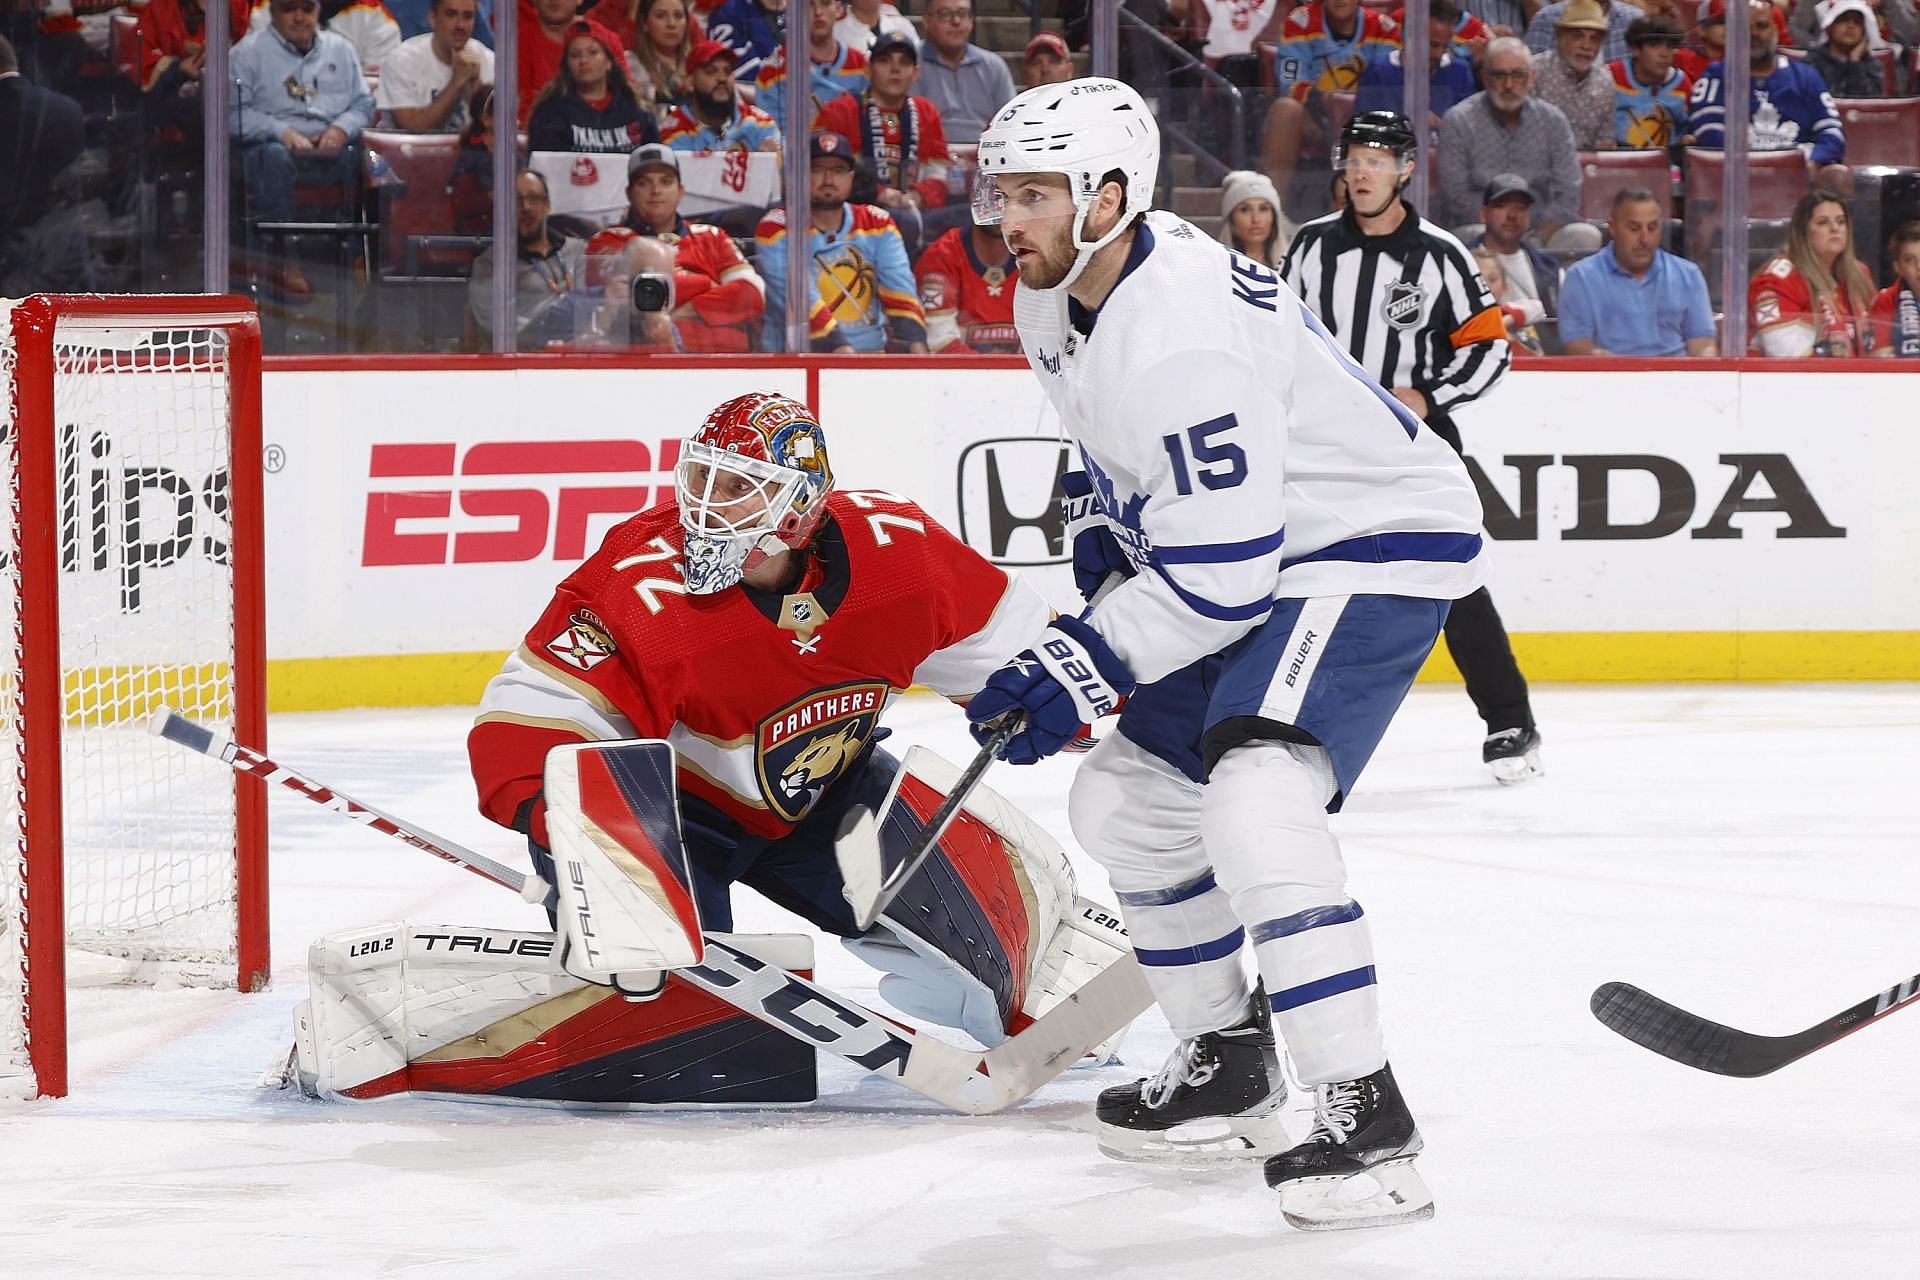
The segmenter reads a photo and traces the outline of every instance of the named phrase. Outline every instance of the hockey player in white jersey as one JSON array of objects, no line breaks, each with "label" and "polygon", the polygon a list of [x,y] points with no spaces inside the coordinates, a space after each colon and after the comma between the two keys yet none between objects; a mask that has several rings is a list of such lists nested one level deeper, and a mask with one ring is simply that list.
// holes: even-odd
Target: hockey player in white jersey
[{"label": "hockey player in white jersey", "polygon": [[[1078,564],[1114,567],[1082,616],[1058,618],[969,704],[977,732],[1012,711],[1027,718],[1003,754],[1017,764],[1058,752],[1085,724],[1126,698],[1119,725],[1081,765],[1069,802],[1075,836],[1109,871],[1137,953],[1180,1045],[1158,1075],[1102,1094],[1096,1112],[1103,1150],[1134,1159],[1261,1153],[1288,1220],[1301,1228],[1360,1226],[1430,1216],[1433,1202],[1412,1165],[1422,1142],[1386,1059],[1370,938],[1327,821],[1350,792],[1441,630],[1450,603],[1482,582],[1481,505],[1458,457],[1353,362],[1267,266],[1229,250],[1175,216],[1150,210],[1159,157],[1158,126],[1134,89],[1112,80],[1083,79],[1026,91],[997,113],[981,137],[975,219],[999,225],[1021,269],[1014,314],[1026,357],[1078,447],[1086,471],[1068,484]],[[1276,1118],[1286,1090],[1273,1048],[1275,1024],[1301,1082],[1315,1088],[1315,1122],[1306,1140],[1287,1149]],[[1249,993],[1239,953],[1250,941],[1263,983]]]}]

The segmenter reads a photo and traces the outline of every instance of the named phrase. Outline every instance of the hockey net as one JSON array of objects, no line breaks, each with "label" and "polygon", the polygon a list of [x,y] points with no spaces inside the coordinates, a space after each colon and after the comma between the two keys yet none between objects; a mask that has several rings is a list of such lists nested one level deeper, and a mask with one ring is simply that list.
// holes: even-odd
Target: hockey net
[{"label": "hockey net", "polygon": [[230,298],[41,297],[0,302],[0,443],[9,495],[0,574],[0,868],[0,1097],[66,1093],[66,987],[69,980],[264,987],[267,971],[264,800],[217,762],[175,748],[146,731],[155,708],[168,705],[250,745],[264,743],[258,327],[247,302]]}]

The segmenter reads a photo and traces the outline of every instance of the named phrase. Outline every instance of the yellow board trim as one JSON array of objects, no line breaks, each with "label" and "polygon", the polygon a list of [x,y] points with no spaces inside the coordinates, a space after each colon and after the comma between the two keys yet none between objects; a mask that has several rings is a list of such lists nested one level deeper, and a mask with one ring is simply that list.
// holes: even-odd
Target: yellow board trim
[{"label": "yellow board trim", "polygon": [[[1836,631],[1832,632],[1566,632],[1515,634],[1511,639],[1522,669],[1530,681],[1570,682],[1767,681],[1920,681],[1920,631]],[[508,654],[500,652],[274,660],[268,663],[269,710],[277,712],[440,705],[477,705],[487,681],[499,671]],[[1421,672],[1422,683],[1460,679],[1442,643]]]}]

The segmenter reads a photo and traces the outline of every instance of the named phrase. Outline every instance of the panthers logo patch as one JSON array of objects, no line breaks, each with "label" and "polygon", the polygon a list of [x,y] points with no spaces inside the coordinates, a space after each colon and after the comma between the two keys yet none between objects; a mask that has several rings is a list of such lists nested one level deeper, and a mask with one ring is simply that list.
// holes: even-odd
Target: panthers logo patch
[{"label": "panthers logo patch", "polygon": [[763,720],[756,731],[756,763],[762,794],[773,812],[787,822],[798,822],[858,758],[875,731],[889,690],[884,682],[850,684],[812,692]]}]

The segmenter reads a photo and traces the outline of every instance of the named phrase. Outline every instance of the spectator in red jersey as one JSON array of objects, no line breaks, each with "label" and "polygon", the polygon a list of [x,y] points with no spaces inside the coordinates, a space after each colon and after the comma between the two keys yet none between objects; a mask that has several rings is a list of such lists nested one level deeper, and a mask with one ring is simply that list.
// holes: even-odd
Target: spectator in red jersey
[{"label": "spectator in red jersey", "polygon": [[[1477,68],[1491,39],[1500,34],[1515,34],[1510,30],[1502,30],[1492,27],[1479,16],[1449,4],[1452,13],[1448,18],[1450,33],[1446,42],[1449,52],[1461,60]],[[1394,25],[1404,30],[1405,22],[1405,8],[1394,9],[1391,15]],[[1436,11],[1430,6],[1430,16],[1437,16]]]},{"label": "spectator in red jersey", "polygon": [[1894,232],[1890,247],[1896,279],[1876,297],[1871,312],[1874,334],[1872,355],[1920,359],[1920,219],[1905,223]]},{"label": "spectator in red jersey", "polygon": [[1016,261],[1006,247],[998,227],[969,224],[953,228],[929,245],[915,266],[921,304],[926,316],[929,349],[938,354],[1019,354],[1021,348],[1013,320],[1012,305],[1018,274]]},{"label": "spectator in red jersey", "polygon": [[[644,237],[627,226],[618,225],[600,231],[586,242],[579,281],[582,286],[572,301],[576,326],[575,347],[629,349],[646,347],[680,349],[676,326],[668,311],[674,306],[675,255],[672,248],[655,239]],[[637,277],[647,277],[660,304],[641,310],[635,304],[635,283]]]},{"label": "spectator in red jersey", "polygon": [[636,14],[638,27],[628,65],[636,94],[655,114],[662,126],[674,105],[687,91],[689,83],[689,55],[697,37],[684,0],[640,0]]},{"label": "spectator in red jersey", "polygon": [[1786,253],[1766,264],[1751,280],[1748,297],[1751,350],[1756,354],[1779,358],[1818,356],[1844,357],[1870,354],[1875,339],[1867,317],[1874,298],[1870,277],[1854,254],[1849,212],[1842,196],[1818,187],[1799,200],[1791,222]]},{"label": "spectator in red jersey", "polygon": [[[197,85],[201,78],[205,54],[204,27],[206,10],[201,0],[151,0],[140,12],[135,36],[139,59],[138,77],[143,91],[171,96],[185,92],[187,84]],[[229,7],[229,42],[236,43],[249,33],[250,7],[248,0],[231,0]]]},{"label": "spectator in red jersey", "polygon": [[1878,31],[1872,10],[1865,0],[1835,0],[1821,11],[1825,41],[1809,51],[1805,61],[1821,75],[1830,94],[1838,98],[1869,98],[1886,96],[1888,90],[1880,63],[1871,57],[1870,30]]},{"label": "spectator in red jersey", "polygon": [[1217,238],[1231,248],[1269,267],[1277,268],[1283,260],[1295,230],[1281,212],[1281,201],[1271,182],[1264,174],[1243,170],[1228,173],[1222,184],[1222,223]]},{"label": "spectator in red jersey", "polygon": [[652,111],[641,103],[627,75],[623,51],[614,35],[597,22],[581,18],[573,24],[559,73],[536,97],[528,125],[530,151],[628,153],[641,144],[660,141],[659,125]]},{"label": "spectator in red jersey", "polygon": [[[913,39],[887,32],[876,40],[869,58],[869,87],[861,96],[842,95],[821,107],[818,129],[851,139],[874,177],[878,191],[873,202],[892,212],[906,234],[918,224],[920,211],[947,203],[947,178],[951,159],[939,111],[927,98],[911,94],[919,73],[919,48]],[[910,252],[918,236],[908,234]]]},{"label": "spectator in red jersey", "polygon": [[516,67],[518,102],[515,117],[519,128],[527,125],[534,100],[560,71],[569,37],[579,10],[579,0],[520,0]]},{"label": "spectator in red jersey", "polygon": [[695,352],[747,352],[750,348],[749,333],[765,312],[765,284],[725,231],[716,226],[688,222],[678,211],[684,193],[678,152],[660,143],[638,147],[629,157],[629,209],[619,226],[674,247],[675,305],[671,313],[683,350]]},{"label": "spectator in red jersey", "polygon": [[1027,45],[1024,56],[1024,87],[1030,89],[1046,84],[1063,83],[1074,78],[1072,58],[1064,37],[1058,31],[1046,30],[1034,35]]}]

